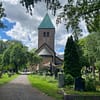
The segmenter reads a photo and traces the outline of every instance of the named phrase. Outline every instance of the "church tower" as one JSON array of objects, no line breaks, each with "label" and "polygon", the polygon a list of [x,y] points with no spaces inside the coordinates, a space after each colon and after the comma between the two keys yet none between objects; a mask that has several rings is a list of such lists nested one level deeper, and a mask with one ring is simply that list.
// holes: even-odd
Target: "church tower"
[{"label": "church tower", "polygon": [[43,44],[47,44],[52,50],[54,50],[54,46],[55,42],[54,43],[55,39],[55,29],[54,25],[53,25],[51,20],[48,14],[46,14],[44,18],[40,24],[38,28],[38,48],[40,48]]},{"label": "church tower", "polygon": [[57,64],[61,64],[62,62],[62,60],[56,56],[56,53],[54,48],[55,42],[55,29],[54,25],[53,25],[51,20],[48,14],[46,14],[44,18],[40,24],[38,28],[38,49],[36,51],[38,55],[40,55],[43,59],[42,63],[44,67],[44,64],[50,63],[51,61],[51,63],[56,65]]}]

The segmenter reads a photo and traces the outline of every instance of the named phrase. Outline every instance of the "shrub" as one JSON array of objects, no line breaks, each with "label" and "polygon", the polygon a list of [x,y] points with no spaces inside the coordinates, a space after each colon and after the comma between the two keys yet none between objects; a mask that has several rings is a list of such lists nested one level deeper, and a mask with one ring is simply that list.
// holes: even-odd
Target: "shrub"
[{"label": "shrub", "polygon": [[74,79],[72,75],[68,74],[66,76],[65,74],[64,81],[65,85],[73,85],[74,81]]},{"label": "shrub", "polygon": [[89,79],[86,79],[86,91],[96,91],[96,87],[95,80],[91,78],[87,78]]}]

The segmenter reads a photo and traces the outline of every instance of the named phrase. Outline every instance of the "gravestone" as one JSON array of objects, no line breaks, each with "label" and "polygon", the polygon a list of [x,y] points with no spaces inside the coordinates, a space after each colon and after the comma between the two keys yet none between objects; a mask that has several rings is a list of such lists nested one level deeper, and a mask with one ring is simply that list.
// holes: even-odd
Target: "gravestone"
[{"label": "gravestone", "polygon": [[58,79],[58,74],[59,70],[60,69],[56,68],[55,67],[54,74],[55,79]]},{"label": "gravestone", "polygon": [[50,66],[49,73],[50,71],[50,76],[53,76],[53,71],[54,67],[53,67],[51,62],[50,61]]},{"label": "gravestone", "polygon": [[75,79],[75,90],[80,91],[84,91],[85,89],[85,80],[83,78],[79,77]]},{"label": "gravestone", "polygon": [[59,74],[58,72],[58,87],[61,88],[64,86],[64,74],[60,72]]}]

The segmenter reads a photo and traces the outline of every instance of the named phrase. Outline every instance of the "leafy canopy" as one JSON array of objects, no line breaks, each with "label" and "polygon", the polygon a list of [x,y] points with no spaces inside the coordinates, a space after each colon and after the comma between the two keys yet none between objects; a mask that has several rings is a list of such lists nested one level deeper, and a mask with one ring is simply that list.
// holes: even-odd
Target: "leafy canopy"
[{"label": "leafy canopy", "polygon": [[81,74],[81,66],[80,65],[78,52],[76,43],[75,42],[73,39],[72,35],[71,37],[68,38],[65,48],[64,55],[64,70],[65,74],[70,74],[74,77],[79,77]]},{"label": "leafy canopy", "polygon": [[80,34],[82,30],[81,29],[79,25],[79,23],[81,19],[85,21],[89,32],[95,32],[99,31],[100,33],[100,0],[66,0],[66,2],[63,6],[60,2],[60,0],[20,0],[21,4],[26,7],[27,11],[30,12],[31,16],[32,14],[32,6],[34,9],[35,4],[37,4],[39,2],[45,2],[47,7],[47,9],[48,9],[52,10],[54,15],[55,15],[57,10],[61,8],[62,10],[62,11],[59,15],[57,19],[57,24],[61,22],[61,19],[64,19],[66,27],[67,30],[71,29],[73,30],[72,32],[75,39],[78,40],[78,39],[81,34]]}]

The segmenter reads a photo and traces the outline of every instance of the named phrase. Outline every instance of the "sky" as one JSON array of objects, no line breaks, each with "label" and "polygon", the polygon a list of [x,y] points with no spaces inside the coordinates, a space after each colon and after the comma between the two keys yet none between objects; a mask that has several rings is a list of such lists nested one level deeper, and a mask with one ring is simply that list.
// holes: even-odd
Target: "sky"
[{"label": "sky", "polygon": [[[33,15],[31,16],[28,12],[27,14],[26,8],[25,8],[18,2],[21,0],[0,0],[1,1],[3,2],[3,7],[5,8],[5,12],[7,16],[4,18],[2,20],[7,27],[8,28],[0,29],[0,39],[5,41],[8,40],[16,40],[20,41],[25,45],[29,47],[29,49],[36,48],[38,47],[38,27],[44,17],[47,12],[48,12],[49,15],[54,25],[56,30],[55,37],[55,50],[57,53],[58,54],[63,54],[65,45],[68,37],[72,33],[68,33],[63,22],[61,24],[57,25],[56,26],[56,21],[57,15],[55,16],[52,15],[52,11],[47,11],[45,4],[46,3],[41,2],[37,4],[33,10]],[[83,34],[84,32],[86,36],[88,34],[88,32],[85,25],[84,21],[81,21],[80,26],[83,30]],[[63,5],[65,2],[65,0],[60,0]],[[57,13],[58,15],[60,11],[58,11]]]}]

